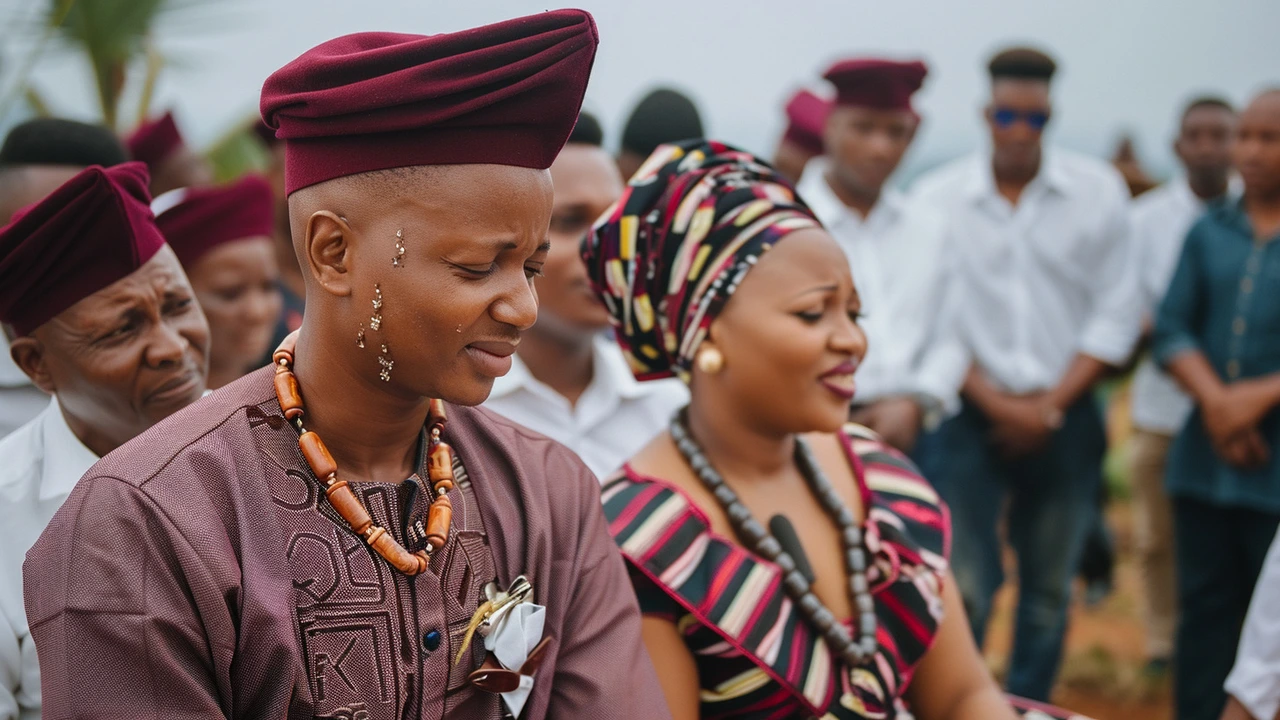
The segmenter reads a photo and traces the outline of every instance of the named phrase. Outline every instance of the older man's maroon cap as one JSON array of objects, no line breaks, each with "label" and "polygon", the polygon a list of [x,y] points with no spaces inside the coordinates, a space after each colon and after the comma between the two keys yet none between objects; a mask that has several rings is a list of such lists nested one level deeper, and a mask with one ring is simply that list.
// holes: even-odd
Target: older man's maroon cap
[{"label": "older man's maroon cap", "polygon": [[126,141],[131,159],[147,164],[148,168],[154,170],[157,165],[178,149],[185,145],[171,112],[167,112],[162,116],[142,124],[130,135]]},{"label": "older man's maroon cap", "polygon": [[19,212],[0,232],[0,321],[11,324],[18,335],[25,335],[81,300],[134,273],[166,244],[149,209],[149,176],[143,163],[131,162],[109,168],[94,166],[82,171],[43,200]]},{"label": "older man's maroon cap", "polygon": [[789,122],[784,135],[785,140],[812,153],[819,154],[824,152],[824,133],[827,116],[830,111],[831,101],[821,97],[807,89],[801,89],[792,96],[784,108]]},{"label": "older man's maroon cap", "polygon": [[921,61],[904,62],[880,59],[853,59],[836,63],[823,76],[836,87],[836,105],[865,107],[888,110],[912,110],[911,97],[922,86],[928,67]]},{"label": "older man's maroon cap", "polygon": [[255,175],[249,175],[234,183],[219,187],[177,189],[157,197],[151,206],[156,215],[156,224],[184,267],[189,268],[210,251],[226,243],[273,236],[275,203],[272,187],[266,179]]},{"label": "older man's maroon cap", "polygon": [[343,176],[404,166],[488,163],[547,169],[569,136],[579,111],[599,41],[593,18],[582,10],[557,10],[454,33],[427,36],[379,32],[351,34],[321,44],[272,74],[264,84],[261,100],[262,119],[286,142],[286,192]]}]

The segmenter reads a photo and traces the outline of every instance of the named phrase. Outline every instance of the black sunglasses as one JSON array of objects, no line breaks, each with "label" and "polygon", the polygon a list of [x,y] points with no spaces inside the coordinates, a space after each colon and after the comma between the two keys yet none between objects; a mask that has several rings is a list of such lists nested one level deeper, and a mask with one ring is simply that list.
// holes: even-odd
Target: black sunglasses
[{"label": "black sunglasses", "polygon": [[1044,129],[1048,122],[1050,115],[1045,111],[1021,111],[1009,108],[995,108],[992,113],[992,119],[997,126],[1003,129],[1007,129],[1020,120],[1024,121],[1032,130],[1039,131]]}]

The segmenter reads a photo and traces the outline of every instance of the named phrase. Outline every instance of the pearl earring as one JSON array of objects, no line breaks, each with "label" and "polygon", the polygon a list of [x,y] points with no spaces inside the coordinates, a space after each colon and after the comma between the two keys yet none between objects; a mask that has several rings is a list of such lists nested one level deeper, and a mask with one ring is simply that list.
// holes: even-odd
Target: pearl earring
[{"label": "pearl earring", "polygon": [[697,353],[696,362],[698,369],[707,374],[712,375],[719,373],[724,368],[724,356],[717,348],[709,347],[701,350]]}]

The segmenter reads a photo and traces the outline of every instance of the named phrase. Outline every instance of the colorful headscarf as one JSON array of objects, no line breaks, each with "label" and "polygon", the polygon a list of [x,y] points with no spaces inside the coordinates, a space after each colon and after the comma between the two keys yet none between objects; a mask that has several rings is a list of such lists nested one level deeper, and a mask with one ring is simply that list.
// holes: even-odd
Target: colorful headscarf
[{"label": "colorful headscarf", "polygon": [[690,140],[658,147],[631,180],[617,204],[598,221],[584,241],[583,254],[594,289],[609,310],[621,346],[637,379],[644,380],[675,376],[687,381],[697,352],[712,323],[758,258],[784,236],[797,230],[822,226],[785,178],[756,156],[716,141]]}]

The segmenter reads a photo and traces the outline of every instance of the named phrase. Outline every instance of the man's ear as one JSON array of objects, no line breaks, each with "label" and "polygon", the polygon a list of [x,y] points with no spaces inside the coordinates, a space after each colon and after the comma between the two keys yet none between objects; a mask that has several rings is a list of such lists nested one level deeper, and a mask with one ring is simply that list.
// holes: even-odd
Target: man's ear
[{"label": "man's ear", "polygon": [[34,337],[28,336],[14,338],[10,343],[10,356],[15,363],[39,389],[51,395],[55,394],[57,390],[56,384],[48,369],[44,354],[45,349],[42,343]]},{"label": "man's ear", "polygon": [[349,264],[351,259],[350,244],[352,229],[345,219],[330,211],[316,211],[308,218],[304,240],[305,245],[303,254],[310,274],[319,286],[331,294],[340,297],[350,296],[352,291],[350,283]]}]

